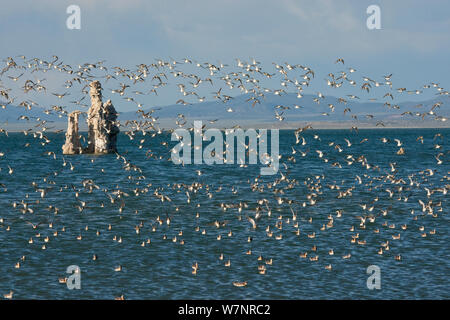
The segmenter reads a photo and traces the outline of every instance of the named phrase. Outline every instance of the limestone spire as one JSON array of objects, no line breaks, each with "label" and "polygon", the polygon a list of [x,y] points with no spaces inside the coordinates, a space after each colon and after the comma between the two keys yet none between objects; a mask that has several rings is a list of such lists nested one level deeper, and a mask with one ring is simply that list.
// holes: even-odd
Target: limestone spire
[{"label": "limestone spire", "polygon": [[[87,113],[88,137],[88,146],[81,152],[75,152],[78,153],[92,153],[99,154],[112,153],[117,151],[117,136],[120,130],[117,120],[117,113],[110,99],[105,104],[102,101],[101,85],[99,81],[94,81],[90,83],[90,90],[91,106]],[[76,123],[76,131],[78,134],[78,113],[75,117],[77,122],[72,122],[69,116],[69,121],[68,130],[66,134],[66,143],[63,148],[63,152],[71,152],[72,149],[77,147],[72,147],[72,138],[68,139],[68,133],[75,131],[74,127]],[[76,154],[74,153],[64,153],[67,154]],[[78,146],[80,144],[78,139]]]}]

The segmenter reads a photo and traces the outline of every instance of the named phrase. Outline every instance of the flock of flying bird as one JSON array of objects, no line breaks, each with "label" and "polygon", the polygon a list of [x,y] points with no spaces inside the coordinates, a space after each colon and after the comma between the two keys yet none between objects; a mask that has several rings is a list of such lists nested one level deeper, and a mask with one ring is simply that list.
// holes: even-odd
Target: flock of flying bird
[{"label": "flock of flying bird", "polygon": [[[325,195],[339,199],[348,199],[361,188],[373,193],[371,201],[359,203],[360,213],[352,216],[337,206],[332,208],[321,227],[306,234],[307,239],[326,237],[327,231],[345,218],[351,221],[348,236],[349,245],[366,245],[365,232],[383,234],[385,229],[395,230],[395,234],[381,242],[373,253],[384,255],[413,223],[419,237],[433,237],[437,229],[427,230],[419,221],[445,213],[445,198],[450,188],[450,172],[440,172],[439,166],[448,165],[448,151],[445,144],[447,138],[439,132],[432,139],[435,167],[421,168],[405,177],[399,162],[389,162],[389,168],[382,168],[362,154],[358,155],[351,150],[353,146],[374,143],[367,138],[358,141],[358,115],[352,113],[351,102],[363,94],[376,94],[383,89],[381,107],[396,112],[400,107],[395,101],[396,96],[404,94],[421,94],[425,90],[435,90],[438,97],[448,99],[448,92],[437,83],[431,82],[418,89],[393,88],[392,75],[385,75],[379,81],[366,76],[356,79],[356,69],[346,66],[344,60],[340,58],[334,62],[341,70],[327,75],[325,80],[331,91],[342,87],[360,92],[339,97],[337,105],[329,104],[324,117],[341,111],[355,122],[348,137],[341,141],[322,143],[320,134],[309,125],[293,130],[295,141],[288,153],[280,156],[281,170],[271,182],[259,176],[246,179],[247,186],[259,199],[250,204],[245,193],[240,194],[238,185],[231,186],[231,194],[243,196],[238,202],[221,201],[219,210],[227,219],[211,221],[208,225],[196,225],[194,232],[206,235],[208,227],[219,242],[223,235],[218,231],[229,226],[229,220],[235,217],[248,233],[246,240],[250,244],[256,237],[256,233],[281,241],[286,231],[303,237],[302,224],[311,224],[316,217],[301,215],[304,211],[323,201]],[[53,131],[59,133],[45,117],[30,116],[27,112],[34,109],[42,110],[43,114],[57,116],[64,121],[73,108],[88,108],[89,82],[99,79],[113,96],[113,102],[120,108],[122,100],[137,109],[138,120],[117,121],[126,135],[138,149],[142,149],[147,159],[166,161],[170,159],[170,143],[167,137],[173,130],[159,127],[157,114],[160,108],[145,108],[146,101],[163,93],[166,87],[179,93],[175,103],[186,106],[211,99],[221,101],[228,112],[236,111],[227,104],[233,100],[236,92],[249,95],[247,102],[257,111],[267,94],[280,95],[295,91],[300,103],[290,106],[274,105],[274,120],[286,121],[285,109],[301,109],[303,90],[311,86],[317,74],[310,68],[301,64],[274,63],[269,72],[256,60],[245,61],[237,59],[235,67],[221,63],[198,62],[188,59],[166,61],[159,59],[150,64],[140,64],[132,68],[108,66],[102,61],[74,66],[65,63],[55,55],[49,60],[19,56],[6,58],[0,73],[0,105],[1,109],[18,108],[23,111],[18,120],[34,126],[23,131],[23,135],[32,136],[43,149],[55,143],[47,133]],[[210,200],[227,188],[202,182],[168,184],[164,187],[152,185],[142,169],[122,152],[116,156],[129,180],[136,185],[132,191],[122,190],[118,185],[112,190],[97,184],[95,176],[84,180],[81,185],[54,185],[52,178],[61,173],[59,168],[41,181],[30,182],[40,199],[33,203],[27,199],[14,200],[10,205],[15,214],[26,217],[20,220],[38,233],[29,239],[28,246],[40,240],[44,228],[50,229],[54,238],[65,232],[66,226],[59,226],[53,222],[32,222],[36,205],[47,203],[48,214],[61,214],[58,204],[47,201],[47,194],[66,191],[71,192],[77,204],[69,214],[82,213],[88,208],[95,205],[83,200],[80,194],[101,191],[106,199],[123,214],[130,193],[137,197],[150,195],[167,206],[167,210],[152,221],[143,221],[129,232],[141,234],[149,222],[153,233],[161,226],[170,227],[174,219],[183,219],[177,214],[180,210],[179,195],[186,194],[184,202],[196,209],[195,198],[201,193]],[[350,187],[343,182],[324,183],[333,178],[320,174],[311,175],[302,182],[292,175],[291,168],[300,165],[302,158],[312,158],[319,163],[338,169],[355,166],[367,173],[354,175]],[[438,101],[431,106],[417,106],[415,110],[402,110],[401,115],[444,122],[448,120],[438,112],[446,104]],[[410,212],[409,222],[399,226],[388,221],[396,207],[408,202],[412,193],[420,198]],[[315,242],[309,250],[298,252],[298,258],[310,262],[322,261],[323,257],[337,254],[333,248],[322,248]],[[3,150],[0,143],[0,173],[8,180],[0,182],[0,187],[6,193],[9,179],[14,179],[15,172],[14,163],[4,163],[9,151]],[[408,146],[399,138],[387,137],[378,141],[395,149],[394,153],[401,159],[414,150],[415,146]],[[44,154],[74,173],[83,170],[55,151],[44,151]],[[272,264],[281,263],[276,256],[266,257],[257,253],[258,266],[256,272],[263,275]],[[193,130],[193,126],[184,114],[178,114],[173,126]],[[170,239],[164,232],[163,238],[180,245],[186,244],[183,236],[186,230],[179,229]],[[11,216],[0,218],[1,232],[11,232]],[[226,268],[230,268],[232,261],[222,253],[217,258]],[[202,264],[191,260],[193,276],[202,272]],[[22,268],[28,258],[24,254],[12,268]],[[249,283],[244,279],[235,279],[233,286],[244,287]],[[319,91],[313,101],[319,105],[326,96]],[[160,147],[151,149],[145,143],[152,140],[159,141]],[[41,249],[45,250],[52,236],[44,236]],[[334,263],[327,262],[322,268],[332,272]],[[8,130],[0,127],[0,137],[8,138]],[[416,143],[422,145],[428,140],[418,135]],[[342,260],[352,259],[349,252],[339,255]],[[293,189],[304,187],[300,195],[292,195]],[[393,255],[394,260],[402,261],[402,254],[398,252]],[[12,299],[15,290],[10,290],[3,298]],[[123,265],[113,266],[114,272],[122,272]],[[144,247],[152,243],[149,238],[139,244]],[[113,240],[121,244],[123,237],[115,235]],[[390,201],[390,206],[378,205],[386,199]],[[255,255],[250,246],[244,255]],[[231,238],[235,233],[230,229],[226,235]],[[84,241],[81,233],[74,241]],[[196,171],[196,176],[202,176],[202,169]],[[65,283],[68,278],[62,277],[58,282]],[[439,181],[440,185],[430,185],[432,181]],[[375,126],[386,126],[381,120]],[[115,226],[109,224],[106,230],[112,230]],[[219,119],[211,119],[208,124],[213,124]],[[98,257],[95,253],[91,259],[97,261]],[[246,147],[247,154],[255,151]],[[367,114],[367,118],[373,119],[375,115]],[[274,83],[279,86],[275,89],[270,88]],[[379,101],[371,96],[368,100]],[[159,152],[163,147],[168,152]],[[313,145],[323,147],[311,149]]]}]

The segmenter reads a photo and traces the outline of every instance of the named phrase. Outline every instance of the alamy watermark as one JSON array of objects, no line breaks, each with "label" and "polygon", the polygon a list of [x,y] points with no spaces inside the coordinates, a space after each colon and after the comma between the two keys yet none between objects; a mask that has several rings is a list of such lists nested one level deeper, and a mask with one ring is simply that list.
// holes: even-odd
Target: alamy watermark
[{"label": "alamy watermark", "polygon": [[380,290],[381,288],[381,270],[379,266],[375,265],[369,265],[366,271],[369,276],[366,283],[368,289],[371,290],[375,289]]},{"label": "alamy watermark", "polygon": [[366,13],[370,15],[367,19],[366,21],[366,25],[369,30],[380,29],[381,29],[381,10],[379,6],[377,5],[371,5],[367,7],[366,12]]},{"label": "alamy watermark", "polygon": [[[259,158],[259,163],[267,167],[260,168],[261,175],[273,175],[277,173],[279,168],[279,129],[262,129],[256,130],[251,128],[246,130],[240,129],[224,129],[225,142],[223,136],[223,131],[218,129],[212,128],[208,129],[203,132],[202,121],[194,121],[193,139],[189,130],[182,128],[177,129],[172,133],[171,140],[180,142],[172,148],[171,159],[174,164],[181,164],[186,165],[192,163],[192,152],[193,154],[193,164],[235,164],[235,152],[237,164],[245,165],[248,158],[248,164],[257,164]],[[270,131],[270,152],[268,149],[269,136],[267,131]],[[212,141],[204,147],[203,146],[203,141]]]},{"label": "alamy watermark", "polygon": [[66,281],[67,288],[70,290],[77,289],[81,289],[81,270],[79,266],[75,265],[71,265],[67,267],[66,272],[66,273],[70,274]]},{"label": "alamy watermark", "polygon": [[66,13],[71,15],[66,19],[66,24],[67,28],[71,30],[76,29],[81,29],[81,10],[79,6],[77,5],[71,5],[67,7],[66,12]]}]

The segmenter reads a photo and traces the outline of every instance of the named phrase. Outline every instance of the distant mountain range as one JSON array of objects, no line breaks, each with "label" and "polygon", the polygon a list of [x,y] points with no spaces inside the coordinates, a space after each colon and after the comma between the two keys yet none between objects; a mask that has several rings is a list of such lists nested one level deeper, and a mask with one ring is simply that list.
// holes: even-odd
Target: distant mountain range
[{"label": "distant mountain range", "polygon": [[[253,122],[254,123],[272,123],[281,127],[290,122],[307,122],[334,123],[354,121],[350,115],[356,115],[361,122],[375,125],[378,121],[389,122],[394,125],[400,122],[412,122],[420,125],[422,118],[416,115],[400,115],[404,112],[421,113],[428,112],[435,103],[442,102],[441,108],[435,108],[434,112],[438,115],[450,118],[450,96],[440,96],[433,99],[421,102],[408,102],[398,103],[399,109],[389,108],[383,105],[384,101],[366,102],[360,102],[356,99],[346,98],[348,104],[339,103],[338,98],[330,96],[319,99],[319,104],[315,100],[317,95],[305,95],[299,99],[296,94],[288,93],[281,96],[269,93],[257,103],[253,105],[254,100],[248,100],[253,96],[249,94],[237,96],[225,103],[218,101],[212,101],[187,105],[178,104],[155,108],[154,117],[158,117],[158,122],[174,124],[174,120],[178,114],[184,114],[188,121],[201,120],[215,120],[231,122],[236,124]],[[33,117],[58,123],[66,123],[66,118],[53,114],[45,114],[44,109],[37,107],[27,110],[21,107],[9,106],[5,109],[0,109],[0,124],[8,123],[17,125],[21,123],[25,125],[27,121],[19,119],[23,114],[33,120]],[[139,120],[139,115],[136,111],[124,112],[119,112],[119,120],[123,122],[127,120]],[[281,122],[275,117],[276,112],[285,120]],[[450,126],[450,120],[439,125]],[[433,117],[429,115],[424,118],[430,122]],[[351,108],[350,112],[344,114],[345,108]],[[335,106],[333,113],[330,108],[330,104]],[[120,111],[120,105],[115,104],[116,109]],[[396,104],[388,99],[384,100],[389,101],[392,105]],[[432,121],[437,124],[442,121]]]},{"label": "distant mountain range", "polygon": [[[435,110],[437,114],[446,116],[450,115],[450,97],[445,96],[421,102],[407,102],[399,104],[400,109],[389,109],[380,102],[361,102],[347,98],[347,105],[340,103],[336,97],[328,96],[320,100],[320,105],[315,102],[316,95],[305,95],[299,99],[296,94],[288,93],[280,96],[269,93],[265,95],[265,99],[260,98],[261,102],[252,106],[251,94],[237,96],[226,103],[220,101],[206,102],[189,105],[173,105],[162,107],[153,114],[163,119],[173,118],[182,113],[189,119],[207,119],[240,120],[253,121],[257,120],[268,121],[278,121],[275,117],[275,111],[282,115],[288,121],[327,121],[327,119],[332,121],[349,120],[349,114],[353,114],[359,117],[364,117],[369,114],[373,115],[376,120],[391,118],[398,118],[404,111],[421,112],[428,111],[436,102],[443,102],[441,108]],[[125,112],[118,117],[123,120],[131,120],[136,118],[136,112]],[[344,115],[343,111],[348,107],[352,111]],[[331,112],[329,104],[335,105],[335,111]],[[289,109],[277,108],[275,106],[289,107]],[[227,112],[230,107],[234,112]],[[321,115],[325,113],[330,115]],[[415,107],[421,105],[423,107]]]}]

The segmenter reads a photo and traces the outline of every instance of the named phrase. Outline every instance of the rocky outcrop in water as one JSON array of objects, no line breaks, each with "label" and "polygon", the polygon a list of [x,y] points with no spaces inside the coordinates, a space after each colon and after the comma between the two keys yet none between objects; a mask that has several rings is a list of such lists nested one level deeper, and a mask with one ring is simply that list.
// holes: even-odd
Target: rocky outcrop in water
[{"label": "rocky outcrop in water", "polygon": [[117,136],[120,130],[117,120],[117,113],[110,99],[105,104],[102,101],[101,85],[99,81],[93,81],[90,85],[91,106],[88,111],[87,115],[88,135],[88,146],[83,149],[79,140],[78,127],[78,117],[81,111],[74,111],[69,115],[68,128],[66,134],[66,142],[63,147],[63,154],[76,154],[80,153],[89,154],[102,154],[113,153],[117,151]]},{"label": "rocky outcrop in water", "polygon": [[63,154],[71,155],[72,154],[80,154],[83,150],[80,142],[80,138],[78,130],[78,124],[80,112],[78,111],[74,111],[68,115],[68,126],[67,131],[65,135],[66,139],[65,143],[62,148],[63,150]]},{"label": "rocky outcrop in water", "polygon": [[91,107],[88,112],[88,116],[87,120],[88,126],[88,146],[85,153],[98,153],[96,154],[116,152],[117,148],[116,145],[119,128],[117,124],[117,113],[110,99],[105,103],[102,102],[101,86],[99,81],[95,81],[90,84]]}]

